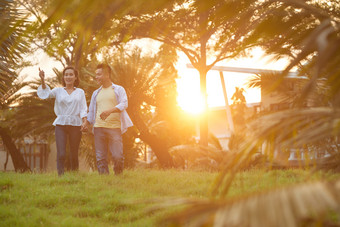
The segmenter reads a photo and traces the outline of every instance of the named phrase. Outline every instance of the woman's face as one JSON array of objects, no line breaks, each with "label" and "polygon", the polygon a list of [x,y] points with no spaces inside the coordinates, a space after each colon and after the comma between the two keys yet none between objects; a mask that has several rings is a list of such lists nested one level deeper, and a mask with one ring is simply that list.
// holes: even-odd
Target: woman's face
[{"label": "woman's face", "polygon": [[67,85],[71,85],[73,86],[75,81],[76,81],[77,78],[76,77],[74,73],[74,70],[72,69],[67,69],[64,74],[63,78],[66,85],[67,87]]}]

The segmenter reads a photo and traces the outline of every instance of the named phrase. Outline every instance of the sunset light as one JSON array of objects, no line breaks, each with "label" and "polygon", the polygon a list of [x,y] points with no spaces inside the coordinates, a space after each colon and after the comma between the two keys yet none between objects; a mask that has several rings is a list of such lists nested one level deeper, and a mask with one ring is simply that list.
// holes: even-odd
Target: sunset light
[{"label": "sunset light", "polygon": [[[177,67],[179,77],[177,81],[177,88],[178,96],[177,100],[180,107],[187,112],[194,114],[198,114],[204,109],[203,100],[200,93],[199,73],[196,69],[187,67],[189,61],[184,54],[179,54],[180,58]],[[260,89],[254,88],[247,88],[247,81],[254,76],[254,74],[229,72],[223,72],[228,99],[228,103],[232,104],[231,98],[235,91],[235,87],[244,88],[244,94],[247,103],[256,103],[261,102],[261,93]],[[252,56],[248,58],[230,60],[222,65],[244,68],[256,68],[276,70],[282,70],[287,65],[287,61],[283,59],[275,62],[270,62],[268,57],[263,57],[263,51],[259,48],[255,48],[252,52]],[[221,82],[219,72],[215,70],[210,70],[207,75],[207,93],[208,107],[211,108],[224,106],[225,104]]]},{"label": "sunset light", "polygon": [[203,101],[202,97],[200,93],[199,74],[196,70],[192,69],[188,69],[185,65],[181,65],[178,71],[180,77],[177,81],[177,88],[178,96],[177,100],[180,107],[187,112],[194,114],[198,114],[203,111],[204,107]]},{"label": "sunset light", "polygon": [[[180,107],[187,112],[196,114],[201,112],[204,109],[203,100],[200,93],[199,74],[196,69],[180,69],[179,72],[180,77],[177,81],[178,100],[177,100]],[[235,91],[235,87],[239,87],[245,89],[244,95],[246,98],[247,103],[255,103],[261,101],[261,97],[260,90],[254,88],[246,89],[246,84],[249,79],[252,75],[251,74],[237,73],[229,73],[225,72],[224,75],[227,92],[228,99],[228,103],[232,104],[231,98]],[[210,71],[207,76],[207,91],[208,107],[217,107],[224,106],[225,104],[222,87],[218,71]]]},{"label": "sunset light", "polygon": [[306,226],[340,226],[340,151],[339,147],[340,33],[340,0],[291,1],[255,0],[250,1],[166,0],[148,1],[38,0],[0,0],[0,198],[0,226],[235,226],[239,227]]}]

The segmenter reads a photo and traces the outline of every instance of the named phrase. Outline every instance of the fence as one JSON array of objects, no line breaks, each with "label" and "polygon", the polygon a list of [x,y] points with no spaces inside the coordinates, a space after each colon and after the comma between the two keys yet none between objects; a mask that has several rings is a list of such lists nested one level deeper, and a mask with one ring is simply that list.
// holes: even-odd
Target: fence
[{"label": "fence", "polygon": [[41,143],[41,144],[35,142],[28,144],[22,144],[18,147],[26,163],[31,170],[40,171],[45,171],[47,166],[48,160],[49,148],[48,144]]}]

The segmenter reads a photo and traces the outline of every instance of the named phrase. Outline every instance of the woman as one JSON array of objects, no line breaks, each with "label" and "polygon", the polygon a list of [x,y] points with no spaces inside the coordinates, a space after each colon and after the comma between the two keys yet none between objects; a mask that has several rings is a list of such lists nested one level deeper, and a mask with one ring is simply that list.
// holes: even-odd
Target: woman
[{"label": "woman", "polygon": [[78,159],[78,150],[81,138],[81,131],[86,131],[87,105],[84,91],[77,87],[79,84],[79,79],[78,72],[74,67],[68,66],[63,71],[62,83],[64,87],[58,87],[51,90],[49,86],[45,84],[45,76],[44,71],[39,69],[39,75],[42,84],[38,87],[37,94],[41,99],[55,98],[54,110],[57,117],[53,123],[55,127],[55,133],[57,152],[57,168],[59,176],[64,174],[64,170],[66,153],[66,145],[68,139],[70,150],[70,169],[74,171],[78,170],[79,166]]}]

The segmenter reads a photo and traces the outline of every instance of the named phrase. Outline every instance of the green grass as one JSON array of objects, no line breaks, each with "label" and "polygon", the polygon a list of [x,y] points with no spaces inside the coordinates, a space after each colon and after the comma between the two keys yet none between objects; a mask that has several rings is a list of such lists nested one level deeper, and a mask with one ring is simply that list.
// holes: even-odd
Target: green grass
[{"label": "green grass", "polygon": [[[120,176],[111,175],[107,176],[101,176],[96,173],[67,173],[62,177],[58,177],[56,173],[36,174],[0,173],[0,226],[156,226],[157,220],[174,211],[180,209],[179,207],[152,213],[146,211],[153,205],[145,203],[136,203],[136,201],[157,198],[189,197],[194,198],[208,198],[217,173],[193,171],[136,169],[137,170],[127,170]],[[273,171],[251,170],[241,174],[235,180],[230,191],[230,196],[237,196],[304,181],[309,175],[307,171],[297,170]],[[313,175],[314,179],[325,178],[324,174]],[[329,179],[333,176],[325,176]]]}]

